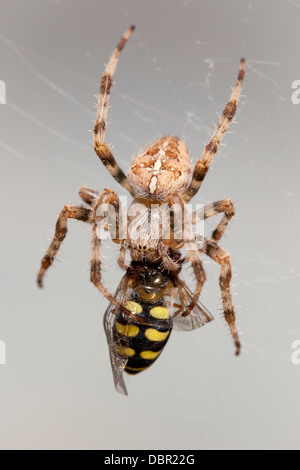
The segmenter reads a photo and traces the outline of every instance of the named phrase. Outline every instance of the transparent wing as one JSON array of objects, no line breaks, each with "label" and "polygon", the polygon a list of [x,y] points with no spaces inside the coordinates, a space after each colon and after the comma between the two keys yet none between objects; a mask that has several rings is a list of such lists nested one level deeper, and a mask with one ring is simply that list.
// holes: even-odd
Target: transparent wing
[{"label": "transparent wing", "polygon": [[[212,321],[214,318],[202,303],[198,302],[190,313],[190,314],[185,317],[184,318],[180,312],[173,317],[173,328],[176,330],[190,331],[199,328]],[[179,290],[178,295],[178,303],[184,312],[186,307],[191,303],[193,296],[190,290],[187,286],[184,281],[180,280]]]},{"label": "transparent wing", "polygon": [[[123,373],[128,359],[117,352],[118,345],[117,340],[113,333],[113,329],[116,317],[117,310],[114,305],[110,304],[105,312],[103,322],[108,344],[113,376],[115,387],[118,392],[125,395],[128,395],[123,376]],[[128,275],[126,274],[121,281],[115,294],[115,298],[117,299],[119,303],[124,304],[127,295],[128,285]]]}]

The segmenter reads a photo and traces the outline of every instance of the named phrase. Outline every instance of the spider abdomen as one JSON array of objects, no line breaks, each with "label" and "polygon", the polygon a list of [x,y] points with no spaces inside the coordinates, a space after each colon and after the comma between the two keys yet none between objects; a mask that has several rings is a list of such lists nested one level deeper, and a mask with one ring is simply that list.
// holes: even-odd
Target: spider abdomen
[{"label": "spider abdomen", "polygon": [[156,141],[135,158],[128,172],[128,178],[132,188],[139,197],[162,201],[167,201],[170,194],[176,192],[181,192],[188,186],[190,178],[191,167],[188,149],[182,140],[172,136],[167,136]]}]

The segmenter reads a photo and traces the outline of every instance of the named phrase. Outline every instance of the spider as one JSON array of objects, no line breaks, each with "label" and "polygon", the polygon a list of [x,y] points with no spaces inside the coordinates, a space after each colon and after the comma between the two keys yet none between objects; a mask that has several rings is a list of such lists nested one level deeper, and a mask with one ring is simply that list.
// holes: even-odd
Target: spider
[{"label": "spider", "polygon": [[[242,87],[245,69],[245,59],[241,59],[237,82],[210,141],[205,147],[201,157],[196,163],[192,173],[188,149],[183,141],[173,136],[166,136],[156,141],[135,158],[126,176],[117,163],[110,148],[105,142],[108,104],[114,74],[121,51],[134,30],[132,25],[126,32],[117,46],[106,68],[101,81],[97,117],[94,129],[94,150],[113,178],[132,195],[133,201],[127,212],[127,222],[133,224],[133,232],[125,229],[126,235],[124,239],[119,236],[124,220],[121,216],[121,206],[119,197],[112,189],[105,189],[101,194],[86,186],[80,188],[79,195],[87,205],[66,205],[61,212],[56,223],[55,234],[46,253],[43,257],[38,275],[38,284],[41,288],[45,272],[51,265],[67,233],[67,219],[75,219],[91,224],[92,232],[91,282],[118,310],[129,316],[135,315],[125,308],[103,285],[101,277],[101,239],[97,230],[99,222],[104,220],[104,212],[99,216],[99,208],[109,205],[116,210],[116,233],[113,241],[120,244],[118,263],[123,270],[128,268],[125,259],[128,250],[133,262],[152,263],[160,264],[168,272],[179,272],[176,252],[185,246],[187,254],[186,260],[191,263],[196,280],[196,286],[190,303],[181,314],[184,318],[194,309],[206,279],[200,256],[202,252],[220,265],[220,286],[225,319],[228,324],[235,343],[237,356],[241,348],[235,321],[235,314],[230,287],[232,272],[230,256],[218,243],[234,213],[234,206],[230,199],[224,199],[205,206],[201,214],[196,210],[185,223],[184,234],[177,239],[171,222],[170,238],[164,238],[161,233],[153,235],[150,222],[154,204],[156,208],[176,207],[184,210],[185,205],[197,194],[209,169],[211,162],[219,147],[221,141],[235,114]],[[202,218],[206,219],[219,214],[223,214],[221,220],[210,237],[204,237],[193,233],[193,225]],[[160,213],[160,226],[166,226],[162,209]],[[138,217],[134,218],[130,214],[137,208]]]}]

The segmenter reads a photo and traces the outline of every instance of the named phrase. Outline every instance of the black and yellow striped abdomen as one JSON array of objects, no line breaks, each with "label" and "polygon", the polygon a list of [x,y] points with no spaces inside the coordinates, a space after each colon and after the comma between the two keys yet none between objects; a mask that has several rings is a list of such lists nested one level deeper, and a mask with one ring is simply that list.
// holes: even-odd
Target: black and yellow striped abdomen
[{"label": "black and yellow striped abdomen", "polygon": [[157,302],[142,301],[138,295],[133,295],[129,301],[125,305],[126,308],[136,315],[136,319],[131,317],[125,318],[123,314],[117,316],[114,326],[114,340],[116,352],[122,356],[126,356],[127,360],[125,371],[130,374],[135,374],[144,370],[153,364],[168,341],[172,327],[172,321],[169,316],[169,312],[162,298]]}]

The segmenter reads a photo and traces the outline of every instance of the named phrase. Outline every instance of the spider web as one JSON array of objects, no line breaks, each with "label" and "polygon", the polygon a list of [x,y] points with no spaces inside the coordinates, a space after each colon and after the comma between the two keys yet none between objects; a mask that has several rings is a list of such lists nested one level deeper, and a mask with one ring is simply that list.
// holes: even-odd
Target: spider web
[{"label": "spider web", "polygon": [[[113,90],[110,102],[114,109],[109,112],[115,118],[119,106],[123,104],[137,122],[141,123],[142,134],[146,126],[154,129],[153,137],[156,138],[160,132],[173,133],[183,138],[190,146],[194,161],[200,156],[202,147],[208,140],[218,120],[216,113],[222,112],[224,102],[229,96],[230,89],[236,77],[237,65],[232,70],[231,78],[223,88],[228,89],[221,100],[218,88],[223,67],[229,68],[229,60],[223,57],[205,56],[205,50],[210,44],[201,37],[195,38],[202,60],[198,71],[202,78],[197,80],[187,75],[188,81],[177,83],[176,79],[168,74],[167,60],[163,63],[152,51],[151,45],[141,41],[139,33],[137,45],[132,41],[126,48],[128,53],[140,52],[152,64],[152,68],[157,80],[163,82],[169,95],[164,95],[165,101],[173,101],[178,110],[177,115],[170,113],[162,100],[159,106],[149,100],[140,99],[131,92],[119,91],[122,80],[122,69],[127,57],[121,57],[118,73],[118,83]],[[230,133],[235,132],[235,136],[226,136],[224,145],[218,153],[212,165],[214,180],[212,187],[224,186],[218,173],[218,165],[225,167],[242,179],[246,168],[259,166],[262,159],[264,164],[271,163],[276,154],[267,155],[267,147],[249,157],[242,156],[237,158],[237,134],[239,143],[246,146],[255,129],[262,133],[264,118],[269,118],[273,110],[282,107],[286,108],[290,103],[290,97],[283,94],[276,76],[281,72],[282,63],[250,57],[247,61],[247,71],[245,89],[245,96],[241,100],[237,119],[243,119],[243,115],[263,101],[250,96],[247,88],[254,82],[258,83],[258,91],[267,90],[263,98],[268,105],[268,109],[259,121],[253,125],[251,133],[237,125],[233,124],[230,129]],[[268,193],[276,190],[280,202],[267,210],[274,214],[279,210],[283,219],[289,222],[294,235],[293,256],[289,264],[275,260],[272,254],[260,254],[234,255],[238,263],[251,265],[255,273],[259,271],[261,275],[246,279],[239,276],[238,283],[254,288],[258,283],[281,285],[298,279],[300,274],[299,267],[300,250],[297,241],[299,237],[298,192],[285,187],[278,174],[273,174],[271,169],[264,184]],[[47,89],[56,94],[63,100],[82,113],[93,119],[95,114],[91,108],[59,83],[60,72],[83,87],[92,84],[97,91],[98,85],[88,75],[73,71],[48,59],[0,34],[0,42],[12,52],[33,78],[43,85],[46,93]],[[72,147],[89,152],[91,148],[86,144],[52,126],[8,98],[7,105],[10,109],[46,132],[52,137],[60,140]],[[118,126],[113,123],[109,125],[107,134],[109,141],[119,140],[115,145],[117,149],[123,145],[133,157],[146,143],[136,137],[134,132],[117,130]],[[264,228],[264,212],[260,206],[260,214],[253,213],[252,220],[238,214],[239,223],[244,222],[250,225],[257,222]],[[25,159],[24,154],[9,143],[1,139],[0,146],[14,157]],[[215,198],[223,196],[220,190],[215,197],[207,182],[208,194],[203,191],[201,202],[208,203]],[[86,61],[100,73],[99,59],[90,52],[86,52]],[[47,70],[52,69],[56,77],[55,82],[39,70],[45,66]],[[285,152],[289,153],[288,136],[283,129],[279,129],[279,133],[286,145]],[[58,155],[57,159],[66,165],[77,165]],[[293,0],[285,0],[292,6],[299,8],[299,3]],[[82,164],[77,167],[86,173],[92,175]],[[230,182],[226,190],[226,196],[230,196]],[[207,225],[207,231],[214,225],[209,221]],[[203,106],[209,113],[203,112]]]}]

